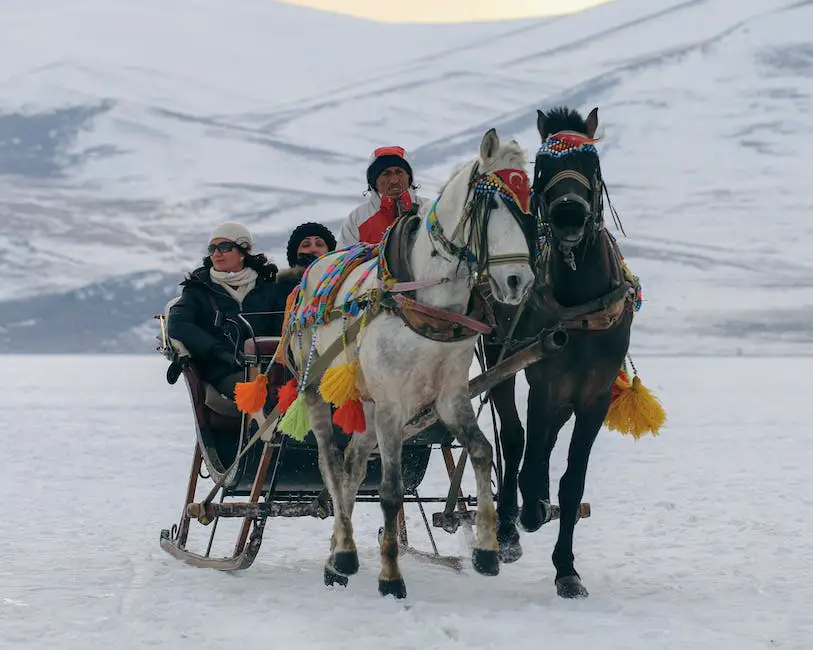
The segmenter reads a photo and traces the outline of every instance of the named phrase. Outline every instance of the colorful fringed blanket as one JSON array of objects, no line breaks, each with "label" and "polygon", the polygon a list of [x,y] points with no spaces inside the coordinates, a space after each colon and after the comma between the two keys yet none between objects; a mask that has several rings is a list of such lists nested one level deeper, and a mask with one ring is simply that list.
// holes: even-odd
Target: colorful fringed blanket
[{"label": "colorful fringed blanket", "polygon": [[[293,379],[280,388],[278,399],[279,411],[284,414],[279,426],[281,431],[298,440],[303,440],[310,427],[301,387],[307,382],[315,351],[316,337],[312,335],[308,350],[303,349],[302,332],[329,322],[335,318],[344,318],[343,332],[347,319],[362,316],[361,311],[370,300],[369,292],[360,291],[371,276],[377,277],[380,246],[360,243],[331,256],[327,268],[316,262],[306,270],[299,285],[287,298],[282,339],[276,361],[287,366],[287,352],[291,338],[295,335],[299,337],[302,358],[297,368],[300,372],[299,381]],[[349,363],[329,368],[319,382],[319,389],[323,398],[335,407],[333,422],[349,434],[363,432],[366,428],[365,418],[356,384],[359,367],[357,359],[358,343],[353,354],[348,354]],[[352,273],[363,269],[351,286],[340,296],[340,291]],[[311,272],[322,273],[314,287],[312,279]]]}]

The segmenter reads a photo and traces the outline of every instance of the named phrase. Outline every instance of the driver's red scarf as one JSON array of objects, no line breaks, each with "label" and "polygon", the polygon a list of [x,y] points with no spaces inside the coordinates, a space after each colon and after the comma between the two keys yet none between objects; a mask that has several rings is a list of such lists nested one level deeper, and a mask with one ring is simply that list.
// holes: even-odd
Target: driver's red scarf
[{"label": "driver's red scarf", "polygon": [[386,231],[395,221],[399,213],[407,213],[412,209],[413,203],[409,192],[405,191],[396,200],[387,195],[381,196],[381,205],[378,211],[370,217],[359,226],[359,242],[374,244],[380,243]]}]

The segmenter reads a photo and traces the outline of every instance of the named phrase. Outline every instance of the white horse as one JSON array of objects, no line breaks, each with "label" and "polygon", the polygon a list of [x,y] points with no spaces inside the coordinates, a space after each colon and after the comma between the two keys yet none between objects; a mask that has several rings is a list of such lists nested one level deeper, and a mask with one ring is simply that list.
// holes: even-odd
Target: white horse
[{"label": "white horse", "polygon": [[[399,569],[396,518],[403,501],[402,466],[403,425],[422,408],[433,403],[442,422],[468,451],[476,475],[477,495],[477,533],[472,558],[474,568],[482,574],[497,575],[499,568],[496,517],[490,483],[493,449],[478,425],[468,393],[468,381],[477,335],[451,342],[431,340],[406,327],[399,314],[383,310],[362,330],[358,344],[359,377],[357,382],[366,420],[366,432],[356,435],[343,463],[332,438],[331,408],[314,386],[304,392],[311,428],[318,442],[320,472],[334,504],[334,530],[326,570],[345,576],[358,572],[358,559],[351,520],[358,489],[366,474],[368,457],[377,443],[383,468],[379,494],[385,522],[381,550],[380,594],[406,597],[406,588]],[[445,184],[431,212],[424,212],[408,256],[417,290],[416,301],[452,316],[466,314],[474,286],[486,274],[496,300],[517,306],[534,282],[526,224],[528,182],[525,153],[514,139],[502,147],[494,128],[483,135],[479,158],[461,166]],[[341,318],[318,326],[301,328],[303,344],[293,335],[289,344],[293,359],[301,358],[316,335],[315,354],[320,354],[342,334]],[[342,253],[338,252],[320,258],[310,269],[303,296],[311,296],[326,268]],[[348,290],[377,259],[355,269],[340,286],[336,305]],[[358,293],[379,288],[374,267]],[[333,365],[342,363],[344,354]]]}]

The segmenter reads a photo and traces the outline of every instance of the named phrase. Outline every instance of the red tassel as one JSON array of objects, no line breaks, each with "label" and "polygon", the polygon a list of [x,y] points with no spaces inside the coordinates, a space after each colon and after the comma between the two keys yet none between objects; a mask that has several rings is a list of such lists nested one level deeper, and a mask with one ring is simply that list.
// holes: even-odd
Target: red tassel
[{"label": "red tassel", "polygon": [[611,387],[611,404],[626,390],[632,385],[627,374],[623,369],[620,369]]},{"label": "red tassel", "polygon": [[281,414],[285,413],[297,398],[298,394],[298,387],[295,379],[291,379],[278,390],[278,409]]},{"label": "red tassel", "polygon": [[336,410],[333,416],[333,422],[337,425],[341,427],[346,434],[359,433],[366,431],[366,420],[360,399],[355,400],[349,400]]}]

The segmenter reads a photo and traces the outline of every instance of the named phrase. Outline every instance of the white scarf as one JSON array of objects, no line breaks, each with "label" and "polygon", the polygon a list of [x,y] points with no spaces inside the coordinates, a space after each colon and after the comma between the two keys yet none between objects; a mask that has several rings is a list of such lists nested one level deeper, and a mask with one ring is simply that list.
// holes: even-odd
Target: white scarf
[{"label": "white scarf", "polygon": [[212,267],[210,270],[210,277],[212,281],[221,286],[237,301],[238,305],[242,308],[242,302],[246,295],[255,287],[258,275],[254,269],[246,267],[237,272],[229,272],[217,271]]}]

